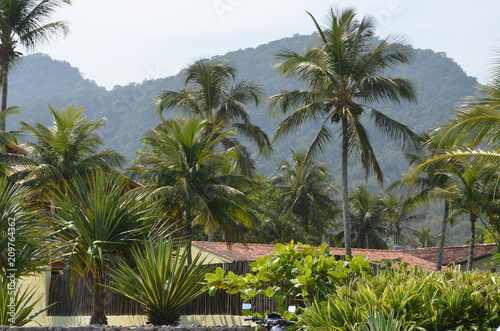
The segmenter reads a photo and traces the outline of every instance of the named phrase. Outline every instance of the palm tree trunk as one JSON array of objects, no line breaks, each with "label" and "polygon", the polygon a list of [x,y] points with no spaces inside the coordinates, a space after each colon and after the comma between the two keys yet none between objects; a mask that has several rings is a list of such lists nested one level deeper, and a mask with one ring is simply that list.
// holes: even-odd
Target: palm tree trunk
[{"label": "palm tree trunk", "polygon": [[352,256],[351,251],[351,226],[349,210],[349,204],[348,200],[349,196],[348,189],[348,155],[347,124],[347,120],[344,116],[342,119],[342,192],[343,210],[344,232],[345,254],[346,255]]},{"label": "palm tree trunk", "polygon": [[444,213],[442,222],[441,235],[439,247],[438,251],[438,255],[436,265],[436,271],[440,271],[442,266],[442,260],[445,242],[446,236],[446,231],[447,221],[449,214],[449,201],[445,199],[444,206]]},{"label": "palm tree trunk", "polygon": [[470,239],[469,254],[467,269],[467,271],[471,271],[472,270],[473,262],[474,244],[475,236],[475,224],[477,217],[478,216],[474,213],[470,213],[471,231]]},{"label": "palm tree trunk", "polygon": [[187,236],[187,245],[186,249],[188,252],[188,262],[187,260],[188,268],[192,263],[192,236],[193,238],[192,231],[192,223],[190,211],[190,207],[188,203],[187,202],[185,206],[186,208],[186,224],[187,230],[186,228]]},{"label": "palm tree trunk", "polygon": [[396,245],[400,245],[401,241],[401,234],[402,230],[401,221],[399,220],[397,220],[395,224],[395,228],[396,232],[395,235],[395,240],[394,240]]},{"label": "palm tree trunk", "polygon": [[92,303],[91,314],[90,325],[107,325],[107,318],[104,311],[104,304],[102,288],[101,286],[103,278],[103,272],[99,270],[95,276],[94,274],[94,289]]},{"label": "palm tree trunk", "polygon": [[214,229],[212,228],[210,228],[208,234],[208,242],[214,242],[214,236],[215,238]]},{"label": "palm tree trunk", "polygon": [[[9,62],[4,59],[3,58],[2,71],[2,97],[1,112],[3,113],[7,108],[7,104],[8,82],[8,76]],[[3,115],[0,119],[0,130],[2,131],[6,131],[6,120],[4,116]]]}]

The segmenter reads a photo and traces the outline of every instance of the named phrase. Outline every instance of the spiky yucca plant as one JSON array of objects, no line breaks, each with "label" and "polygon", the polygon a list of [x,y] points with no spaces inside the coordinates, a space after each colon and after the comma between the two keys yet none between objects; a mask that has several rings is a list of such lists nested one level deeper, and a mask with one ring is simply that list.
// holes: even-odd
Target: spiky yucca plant
[{"label": "spiky yucca plant", "polygon": [[177,325],[180,319],[180,308],[203,293],[201,282],[206,274],[212,268],[203,265],[204,261],[199,254],[194,258],[191,265],[184,271],[187,261],[189,251],[180,246],[175,247],[172,239],[164,242],[161,237],[157,243],[144,242],[144,247],[136,246],[132,249],[132,256],[136,266],[135,268],[124,263],[120,264],[118,269],[112,272],[112,281],[111,289],[145,306],[148,324],[159,325]]},{"label": "spiky yucca plant", "polygon": [[422,330],[426,330],[415,326],[415,323],[410,323],[406,325],[405,324],[403,319],[399,319],[394,313],[394,310],[391,310],[386,320],[385,316],[383,312],[384,311],[380,310],[368,312],[367,319],[358,330],[361,331],[403,331]]},{"label": "spiky yucca plant", "polygon": [[43,271],[45,266],[49,264],[53,256],[52,247],[45,242],[47,231],[42,219],[38,218],[29,197],[29,188],[14,184],[6,176],[0,176],[0,280],[1,284],[0,289],[0,325],[22,326],[31,321],[35,316],[49,308],[47,307],[39,311],[35,310],[36,304],[40,299],[36,294],[36,289],[31,286],[27,287],[17,281],[23,277],[31,276]]},{"label": "spiky yucca plant", "polygon": [[34,310],[36,305],[40,300],[42,298],[35,298],[36,288],[31,287],[18,289],[14,291],[9,287],[7,281],[0,288],[0,325],[22,326],[32,321],[36,316],[49,309],[52,305],[49,306],[37,311]]}]

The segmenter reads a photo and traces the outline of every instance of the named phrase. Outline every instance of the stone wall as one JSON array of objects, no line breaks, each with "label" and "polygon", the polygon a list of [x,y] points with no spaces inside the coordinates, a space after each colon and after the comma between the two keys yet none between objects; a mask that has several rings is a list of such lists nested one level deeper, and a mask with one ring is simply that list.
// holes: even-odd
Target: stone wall
[{"label": "stone wall", "polygon": [[185,325],[183,326],[178,326],[172,327],[168,326],[156,327],[149,326],[139,327],[122,327],[108,326],[104,327],[94,326],[80,326],[74,327],[70,326],[66,327],[62,326],[52,327],[18,327],[0,326],[0,331],[253,331],[255,328],[248,326],[209,326],[211,327],[194,325],[190,326]]}]

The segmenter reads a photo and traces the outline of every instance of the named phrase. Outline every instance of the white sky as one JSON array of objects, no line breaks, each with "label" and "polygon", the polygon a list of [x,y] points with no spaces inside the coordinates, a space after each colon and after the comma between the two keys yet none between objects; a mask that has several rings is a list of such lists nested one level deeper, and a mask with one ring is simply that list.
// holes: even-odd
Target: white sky
[{"label": "white sky", "polygon": [[310,34],[316,29],[306,11],[310,12],[321,22],[330,6],[345,7],[354,7],[360,15],[368,14],[377,17],[379,22],[378,35],[384,37],[391,33],[403,34],[413,47],[445,52],[453,59],[470,75],[477,77],[481,83],[486,81],[495,50],[500,48],[500,30],[498,26],[500,11],[500,0],[340,0],[334,1],[316,0],[116,0],[73,0],[73,5],[59,9],[53,20],[66,20],[71,30],[67,38],[55,41],[34,51],[45,53],[58,60],[63,60],[80,69],[84,76],[109,89],[116,85],[120,85],[173,75],[197,59],[264,44],[274,40],[299,34]]}]

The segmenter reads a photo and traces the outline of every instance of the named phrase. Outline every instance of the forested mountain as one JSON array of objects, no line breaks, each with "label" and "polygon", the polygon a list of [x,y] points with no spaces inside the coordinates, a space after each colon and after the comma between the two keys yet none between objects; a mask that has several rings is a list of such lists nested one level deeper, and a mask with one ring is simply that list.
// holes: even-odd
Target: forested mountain
[{"label": "forested mountain", "polygon": [[[50,115],[47,109],[49,104],[56,108],[60,108],[73,104],[86,107],[86,116],[91,119],[107,117],[106,127],[101,132],[108,146],[118,150],[130,160],[134,158],[136,151],[142,147],[140,141],[145,132],[159,122],[159,118],[151,104],[157,95],[163,90],[175,90],[183,88],[183,76],[182,71],[175,76],[115,87],[110,92],[88,79],[84,79],[81,72],[66,62],[53,60],[48,56],[40,53],[23,57],[12,72],[9,88],[9,105],[21,105],[24,113],[8,118],[7,129],[14,129],[20,119],[31,124],[37,122],[49,124]],[[476,79],[465,74],[459,65],[442,53],[418,49],[415,53],[415,62],[411,65],[398,68],[392,75],[403,76],[412,80],[418,88],[418,105],[373,105],[417,131],[424,131],[444,123],[451,114],[448,109],[453,108],[463,97],[474,93]],[[315,41],[315,36],[295,36],[278,40],[261,46],[231,52],[222,56],[238,69],[238,78],[246,78],[261,84],[267,97],[280,91],[300,88],[300,84],[296,81],[285,79],[279,76],[273,66],[275,62],[274,56],[279,50],[288,49],[302,53],[310,43]],[[259,171],[264,174],[271,174],[280,158],[288,157],[291,149],[308,146],[315,133],[314,123],[301,128],[294,135],[275,144],[275,153],[270,160],[259,160]],[[397,148],[372,132],[372,140],[388,182],[395,179],[408,168]],[[252,109],[252,122],[260,126],[271,136],[279,119],[269,119],[264,105],[256,109]],[[333,145],[332,150],[325,159],[330,162],[335,174],[340,168],[340,162],[336,162],[338,151]],[[352,177],[356,182],[365,179],[359,169],[353,168]]]}]

